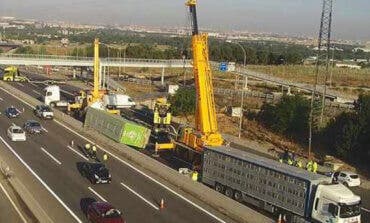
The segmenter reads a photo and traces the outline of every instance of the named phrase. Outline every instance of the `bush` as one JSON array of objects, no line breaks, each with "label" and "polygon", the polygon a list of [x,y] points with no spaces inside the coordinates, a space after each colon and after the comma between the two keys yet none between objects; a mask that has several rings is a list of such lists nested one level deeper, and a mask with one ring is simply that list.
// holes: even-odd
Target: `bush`
[{"label": "bush", "polygon": [[326,146],[331,150],[333,154],[352,162],[360,162],[366,164],[370,171],[370,165],[367,163],[370,159],[370,95],[363,95],[365,94],[359,96],[358,100],[355,104],[355,112],[351,112],[343,113],[335,119],[331,121],[327,127],[324,130],[322,134],[322,139]]},{"label": "bush", "polygon": [[195,113],[196,103],[196,96],[195,89],[193,88],[181,88],[177,90],[178,91],[174,95],[169,97],[169,101],[171,104],[171,109],[173,114],[176,115],[185,115],[185,116],[194,114]]},{"label": "bush", "polygon": [[278,133],[283,134],[287,136],[291,136],[300,137],[307,133],[308,129],[308,124],[310,108],[310,104],[309,101],[301,96],[284,96],[278,104],[274,105],[266,104],[261,108],[261,112],[259,114],[259,120],[268,128]]}]

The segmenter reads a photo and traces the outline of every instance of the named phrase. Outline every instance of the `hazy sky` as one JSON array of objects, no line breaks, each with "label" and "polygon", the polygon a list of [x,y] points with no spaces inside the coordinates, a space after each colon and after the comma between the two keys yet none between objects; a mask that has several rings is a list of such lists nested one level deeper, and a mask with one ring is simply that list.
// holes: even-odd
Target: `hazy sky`
[{"label": "hazy sky", "polygon": [[[186,17],[186,9],[184,5],[185,0],[0,0],[0,16],[15,16],[25,18],[33,18],[43,20],[58,20],[83,23],[120,24],[125,25],[130,24],[164,26],[183,26],[187,24]],[[319,21],[321,10],[322,0],[198,0],[198,14],[200,26],[228,30],[235,29],[262,32],[268,32],[292,34],[303,34],[316,37],[319,27]],[[370,40],[370,0],[334,0],[333,34],[335,38],[359,40]]]}]

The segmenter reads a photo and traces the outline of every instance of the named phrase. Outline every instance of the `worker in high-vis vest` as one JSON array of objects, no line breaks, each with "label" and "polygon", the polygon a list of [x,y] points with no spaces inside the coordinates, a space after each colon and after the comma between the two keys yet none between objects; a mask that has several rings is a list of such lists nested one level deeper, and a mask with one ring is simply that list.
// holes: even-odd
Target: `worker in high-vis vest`
[{"label": "worker in high-vis vest", "polygon": [[306,168],[307,170],[311,172],[312,172],[313,163],[311,160],[307,163]]},{"label": "worker in high-vis vest", "polygon": [[299,158],[296,162],[296,167],[301,168],[303,167],[302,162]]},{"label": "worker in high-vis vest", "polygon": [[90,153],[90,150],[91,146],[88,142],[86,145],[85,143],[85,149],[88,154]]},{"label": "worker in high-vis vest", "polygon": [[312,165],[312,172],[317,173],[318,165],[316,161],[314,161]]},{"label": "worker in high-vis vest", "polygon": [[103,160],[105,163],[108,159],[108,157],[107,153],[104,153],[103,156]]},{"label": "worker in high-vis vest", "polygon": [[293,160],[289,157],[287,161],[288,166],[289,165],[293,165]]},{"label": "worker in high-vis vest", "polygon": [[198,179],[198,172],[196,171],[195,170],[192,174],[192,179],[193,181],[197,181]]},{"label": "worker in high-vis vest", "polygon": [[95,157],[96,157],[97,149],[95,145],[93,145],[92,148],[91,155]]}]

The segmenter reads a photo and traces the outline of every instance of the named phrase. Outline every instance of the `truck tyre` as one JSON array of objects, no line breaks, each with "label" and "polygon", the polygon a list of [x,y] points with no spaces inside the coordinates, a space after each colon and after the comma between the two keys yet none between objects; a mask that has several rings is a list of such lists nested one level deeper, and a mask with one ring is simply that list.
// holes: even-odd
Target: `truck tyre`
[{"label": "truck tyre", "polygon": [[241,201],[242,199],[242,193],[241,192],[236,190],[234,193],[234,199],[237,201]]},{"label": "truck tyre", "polygon": [[56,106],[54,102],[52,102],[51,104],[50,102],[50,107],[53,108]]},{"label": "truck tyre", "polygon": [[217,183],[216,182],[215,189],[216,191],[220,193],[223,193],[224,188],[223,187],[221,184]]},{"label": "truck tyre", "polygon": [[230,198],[232,198],[234,193],[233,190],[234,189],[232,189],[228,187],[227,189],[226,187],[225,194],[226,196]]},{"label": "truck tyre", "polygon": [[347,187],[349,187],[348,183],[346,182],[344,182],[343,185]]}]

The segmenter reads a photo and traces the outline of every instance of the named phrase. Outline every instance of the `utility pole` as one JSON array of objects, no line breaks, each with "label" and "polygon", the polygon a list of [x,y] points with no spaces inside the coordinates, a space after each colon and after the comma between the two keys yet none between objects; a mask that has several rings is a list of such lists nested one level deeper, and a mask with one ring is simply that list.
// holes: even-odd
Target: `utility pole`
[{"label": "utility pole", "polygon": [[241,138],[242,130],[243,118],[244,112],[243,114],[244,99],[245,83],[242,85],[241,100],[241,111],[239,123],[239,132],[238,137],[239,139]]},{"label": "utility pole", "polygon": [[[308,158],[311,159],[312,141],[312,136],[313,128],[320,127],[317,125],[322,125],[325,105],[326,92],[326,88],[328,79],[329,71],[329,54],[331,43],[330,44],[331,36],[331,26],[332,20],[333,0],[323,0],[321,19],[319,35],[318,42],[317,56],[316,60],[315,79],[314,88],[312,92],[311,99],[311,104],[309,126],[309,139]],[[321,110],[319,120],[317,119],[317,115],[315,111],[314,111],[318,104],[316,99],[317,95],[317,86],[319,83],[319,76],[320,60],[321,58],[325,59],[325,80],[321,104]]]}]

